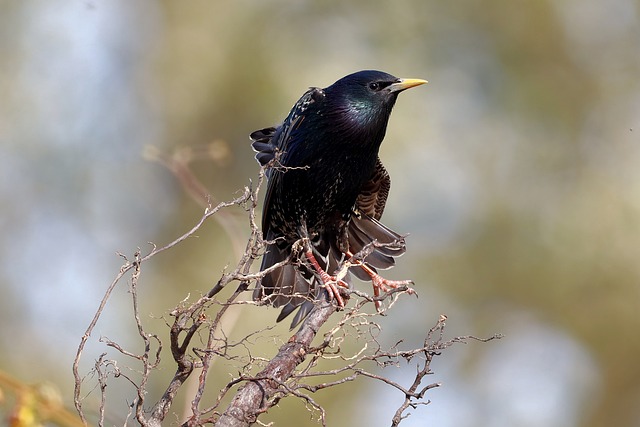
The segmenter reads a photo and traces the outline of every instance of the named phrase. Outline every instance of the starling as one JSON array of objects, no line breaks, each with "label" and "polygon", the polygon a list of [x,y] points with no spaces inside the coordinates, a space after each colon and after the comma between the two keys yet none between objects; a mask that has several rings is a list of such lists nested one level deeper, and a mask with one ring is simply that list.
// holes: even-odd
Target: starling
[{"label": "starling", "polygon": [[[253,132],[250,137],[259,163],[266,168],[268,183],[263,207],[262,228],[264,240],[268,242],[260,270],[280,264],[262,277],[253,294],[255,300],[267,299],[274,307],[283,307],[277,321],[282,320],[299,307],[291,326],[295,327],[310,311],[320,292],[325,288],[340,307],[345,305],[339,287],[350,287],[351,273],[362,280],[372,281],[375,295],[412,282],[385,280],[375,270],[390,268],[394,263],[394,258],[405,252],[404,237],[380,223],[390,186],[390,178],[378,156],[391,112],[399,92],[427,82],[420,79],[401,79],[380,71],[366,70],[347,75],[325,89],[312,87],[300,98],[282,124]],[[346,259],[351,267],[336,277],[337,271]],[[354,258],[364,247],[369,255],[359,260]]]}]

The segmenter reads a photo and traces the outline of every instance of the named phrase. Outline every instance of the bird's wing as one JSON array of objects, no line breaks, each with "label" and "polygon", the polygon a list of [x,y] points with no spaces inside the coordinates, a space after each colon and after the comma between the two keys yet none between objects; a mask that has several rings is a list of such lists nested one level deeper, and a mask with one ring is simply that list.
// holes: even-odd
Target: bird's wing
[{"label": "bird's wing", "polygon": [[356,208],[361,212],[376,220],[380,219],[383,213],[389,193],[391,182],[390,177],[378,156],[374,172],[370,179],[364,184],[360,193],[356,201]]},{"label": "bird's wing", "polygon": [[[262,231],[267,241],[275,240],[278,236],[270,228],[271,197],[277,186],[287,165],[282,163],[281,157],[292,144],[297,144],[295,131],[305,119],[310,107],[322,101],[324,97],[324,90],[317,88],[310,88],[296,103],[285,120],[278,127],[270,127],[258,130],[251,134],[252,146],[256,153],[256,158],[261,166],[267,166],[266,175],[268,179],[267,190],[265,195],[262,222]],[[303,319],[313,306],[312,302],[315,298],[314,293],[321,289],[314,284],[315,279],[310,271],[293,264],[289,263],[281,266],[266,274],[260,281],[254,291],[253,298],[257,300],[268,297],[270,302],[277,307],[283,307],[278,321],[292,313],[296,308],[301,307],[296,316],[292,327]],[[290,246],[271,243],[267,247],[262,261],[261,270],[286,261],[292,251]]]},{"label": "bird's wing", "polygon": [[255,131],[250,134],[250,138],[252,141],[252,146],[256,154],[256,159],[263,167],[275,158],[276,148],[272,143],[272,139],[277,130],[275,127],[269,127]]},{"label": "bird's wing", "polygon": [[285,120],[277,127],[270,127],[258,130],[250,134],[252,146],[256,153],[256,158],[262,167],[275,158],[277,153],[281,151],[285,151],[291,141],[291,134],[303,121],[306,113],[310,106],[324,98],[324,92],[322,89],[313,87],[308,90],[296,103]]},{"label": "bird's wing", "polygon": [[[300,98],[294,106],[285,120],[276,128],[272,127],[266,128],[253,132],[250,136],[253,148],[256,152],[256,159],[263,167],[273,161],[275,162],[272,166],[278,167],[277,161],[278,154],[285,153],[292,142],[292,133],[303,121],[310,106],[323,100],[325,95],[323,89],[312,87]],[[277,187],[281,174],[275,173],[272,167],[267,172],[268,183],[264,201],[264,205],[262,223],[263,232],[265,236],[269,228],[270,204],[273,189]]]},{"label": "bird's wing", "polygon": [[[400,235],[379,222],[384,211],[390,188],[390,177],[379,158],[377,158],[375,169],[370,179],[364,184],[356,202],[356,211],[352,217],[348,227],[348,243],[350,252],[356,254],[375,240],[384,246],[377,247],[365,258],[365,262],[371,267],[378,269],[386,269],[392,267],[395,263],[394,258],[403,254],[406,250],[404,236]],[[361,280],[370,280],[369,276],[362,269],[354,268],[350,270]]]}]

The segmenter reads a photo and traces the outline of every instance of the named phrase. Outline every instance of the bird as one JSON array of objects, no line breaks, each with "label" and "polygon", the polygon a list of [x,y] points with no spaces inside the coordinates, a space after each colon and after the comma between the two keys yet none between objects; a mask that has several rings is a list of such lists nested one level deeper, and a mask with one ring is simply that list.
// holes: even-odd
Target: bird
[{"label": "bird", "polygon": [[[282,308],[278,322],[298,309],[290,325],[293,330],[309,313],[324,289],[339,307],[344,307],[344,300],[339,288],[351,288],[351,274],[362,280],[372,282],[375,297],[394,288],[410,285],[412,281],[393,281],[382,278],[376,271],[394,266],[394,258],[406,252],[405,237],[391,230],[380,222],[390,189],[390,177],[379,157],[379,149],[383,141],[392,109],[400,92],[428,82],[421,79],[403,79],[378,70],[363,70],[345,76],[326,88],[311,87],[302,95],[281,124],[254,131],[250,136],[256,159],[265,170],[267,184],[262,213],[262,234],[266,246],[261,265],[262,276],[254,289],[253,298]],[[381,308],[378,298],[376,308]]]}]

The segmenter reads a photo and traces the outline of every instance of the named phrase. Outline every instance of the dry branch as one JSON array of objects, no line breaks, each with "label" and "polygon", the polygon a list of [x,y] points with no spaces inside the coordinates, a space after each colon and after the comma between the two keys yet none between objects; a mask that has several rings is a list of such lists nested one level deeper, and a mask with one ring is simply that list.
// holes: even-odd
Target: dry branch
[{"label": "dry branch", "polygon": [[[191,230],[162,248],[154,247],[146,256],[136,250],[132,262],[122,255],[125,262],[106,292],[79,345],[73,367],[75,382],[74,402],[83,424],[88,424],[83,404],[82,387],[90,374],[96,378],[95,390],[100,393],[96,424],[104,425],[107,414],[107,383],[113,379],[123,379],[134,387],[135,395],[129,404],[124,426],[133,418],[142,426],[161,426],[170,413],[178,392],[195,372],[199,372],[194,393],[188,399],[191,405],[188,417],[182,425],[248,426],[256,422],[259,416],[285,397],[295,397],[302,400],[311,411],[317,411],[320,424],[326,425],[325,410],[309,395],[363,377],[384,383],[402,393],[404,400],[392,418],[392,425],[397,427],[407,415],[406,410],[430,403],[425,398],[426,392],[440,384],[422,385],[424,377],[431,374],[430,363],[443,350],[456,343],[479,339],[471,336],[443,340],[446,316],[441,316],[436,325],[427,332],[423,347],[401,350],[402,340],[389,348],[383,348],[377,338],[383,331],[376,318],[393,307],[399,296],[407,292],[406,288],[395,289],[384,295],[372,296],[357,290],[346,291],[352,302],[344,311],[338,322],[324,334],[323,341],[315,347],[311,345],[321,327],[337,309],[324,293],[297,332],[283,345],[270,361],[251,356],[251,340],[264,334],[265,330],[255,331],[233,342],[222,330],[221,323],[233,305],[256,303],[239,299],[252,283],[264,276],[268,270],[251,274],[251,266],[261,255],[265,245],[256,221],[257,195],[265,175],[262,169],[256,186],[250,185],[234,200],[207,207],[203,216]],[[158,254],[174,247],[194,234],[206,220],[232,206],[239,206],[246,210],[251,233],[240,260],[233,270],[223,273],[211,290],[193,302],[182,301],[170,314],[174,319],[169,324],[169,346],[175,370],[161,397],[155,402],[150,402],[148,382],[159,366],[164,346],[160,336],[146,332],[138,306],[138,283],[143,264]],[[85,347],[115,289],[124,277],[129,277],[129,289],[132,299],[133,319],[144,350],[140,353],[133,352],[114,341],[103,337],[99,340],[138,367],[129,367],[127,375],[116,360],[107,359],[107,352],[98,358],[88,374],[80,375],[80,363]],[[203,408],[203,399],[213,363],[220,357],[235,363],[239,374],[222,389],[211,406]],[[383,368],[417,361],[416,378],[408,387],[393,381],[378,373]],[[202,195],[201,188],[186,166],[164,159],[164,163],[170,170],[179,171],[180,176]],[[343,274],[353,261],[364,258],[374,245],[368,245],[341,266]],[[223,303],[215,295],[233,281],[238,285],[235,290]],[[325,358],[342,360],[342,367],[332,370],[319,370]],[[343,345],[347,340],[360,343],[361,347],[349,355]],[[225,411],[220,410],[230,392],[237,388]],[[308,380],[327,377],[324,383],[311,385]],[[382,303],[381,310],[364,311],[365,306],[376,307]],[[203,341],[204,348],[197,347],[194,342],[196,336]]]},{"label": "dry branch", "polygon": [[324,293],[325,298],[321,299],[311,312],[298,331],[289,341],[281,347],[277,355],[269,362],[267,366],[244,386],[235,396],[226,410],[218,420],[215,425],[219,427],[234,427],[247,426],[255,422],[260,414],[266,411],[275,403],[272,399],[280,389],[282,384],[291,377],[296,367],[303,362],[312,342],[320,328],[336,310],[336,306],[327,300]]}]

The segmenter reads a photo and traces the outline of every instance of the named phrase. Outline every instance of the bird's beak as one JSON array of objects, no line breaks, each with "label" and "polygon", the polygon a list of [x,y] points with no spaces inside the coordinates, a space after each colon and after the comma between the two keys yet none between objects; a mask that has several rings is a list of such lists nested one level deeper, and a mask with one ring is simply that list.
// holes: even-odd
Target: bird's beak
[{"label": "bird's beak", "polygon": [[394,93],[398,93],[404,90],[417,86],[428,83],[428,80],[418,79],[401,79],[387,87],[390,92]]}]

